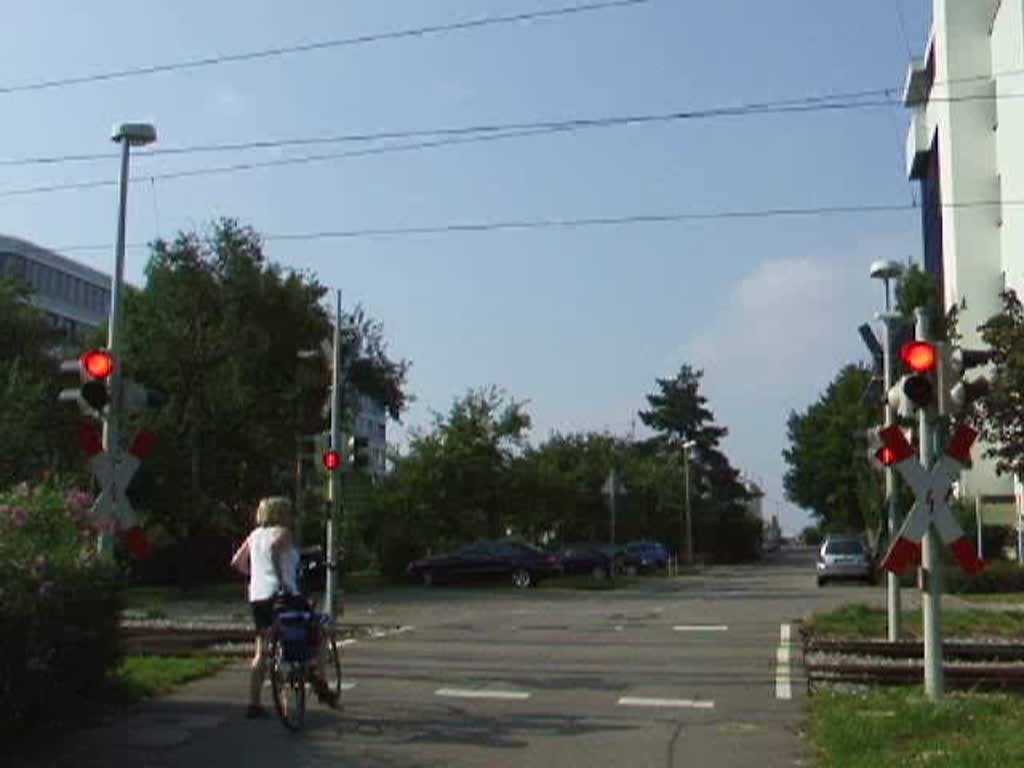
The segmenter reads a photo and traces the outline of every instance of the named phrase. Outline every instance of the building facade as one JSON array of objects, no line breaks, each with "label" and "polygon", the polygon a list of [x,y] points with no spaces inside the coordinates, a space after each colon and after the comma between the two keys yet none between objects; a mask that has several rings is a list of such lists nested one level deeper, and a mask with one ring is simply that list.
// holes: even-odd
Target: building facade
[{"label": "building facade", "polygon": [[45,313],[52,325],[62,332],[62,345],[72,348],[81,345],[86,335],[107,323],[110,302],[111,280],[107,275],[27,241],[13,237],[0,235],[0,275],[14,277],[28,286],[32,292],[28,300]]},{"label": "building facade", "polygon": [[360,394],[358,403],[354,416],[354,434],[359,437],[366,438],[369,455],[368,472],[376,480],[382,479],[387,470],[387,424],[388,416],[385,407],[371,398]]},{"label": "building facade", "polygon": [[[1004,289],[1024,290],[1024,97],[1024,0],[933,0],[932,28],[925,55],[911,63],[903,98],[912,115],[907,140],[907,170],[909,178],[920,183],[924,263],[926,270],[939,280],[946,307],[960,308],[959,330],[964,347],[980,347],[979,326],[1001,310],[1001,294]],[[977,458],[973,469],[962,476],[960,493],[967,496],[1012,494],[1012,479],[996,477],[993,462]]]}]

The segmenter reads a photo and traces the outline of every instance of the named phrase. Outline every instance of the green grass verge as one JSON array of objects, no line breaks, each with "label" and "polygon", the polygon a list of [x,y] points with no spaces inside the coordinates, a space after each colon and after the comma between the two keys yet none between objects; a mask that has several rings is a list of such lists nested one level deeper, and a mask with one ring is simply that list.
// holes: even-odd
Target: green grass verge
[{"label": "green grass verge", "polygon": [[995,603],[1000,604],[1019,604],[1024,603],[1024,592],[1011,592],[1009,593],[998,593],[976,594],[963,593],[956,595],[958,599],[969,602],[987,604]]},{"label": "green grass verge", "polygon": [[138,586],[126,588],[123,593],[124,607],[129,609],[156,612],[161,612],[176,603],[198,603],[235,606],[246,600],[246,588],[244,582],[240,581],[196,586],[187,590],[171,586]]},{"label": "green grass verge", "polygon": [[[887,631],[887,615],[886,610],[853,603],[831,611],[813,615],[804,621],[804,629],[816,636],[827,637],[869,638],[885,639]],[[965,610],[943,610],[943,635],[963,637],[1015,637],[1024,635],[1024,613],[969,609]],[[903,611],[903,627],[906,637],[921,638],[921,611]]]},{"label": "green grass verge", "polygon": [[216,673],[228,663],[228,659],[217,657],[182,657],[126,656],[114,674],[114,685],[121,697],[128,701],[135,701],[169,693],[181,684]]},{"label": "green grass verge", "polygon": [[915,688],[875,689],[863,695],[823,691],[811,699],[807,733],[815,753],[817,768],[984,768],[1024,765],[1024,730],[1019,726],[1024,718],[1024,698],[1002,694],[950,693],[941,703],[932,704]]}]

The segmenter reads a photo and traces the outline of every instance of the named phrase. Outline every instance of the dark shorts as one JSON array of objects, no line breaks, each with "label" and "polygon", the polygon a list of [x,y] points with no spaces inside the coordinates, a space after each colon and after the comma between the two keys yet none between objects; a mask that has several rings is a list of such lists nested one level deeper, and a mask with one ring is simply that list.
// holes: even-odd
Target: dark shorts
[{"label": "dark shorts", "polygon": [[257,630],[267,629],[273,625],[274,621],[274,598],[262,600],[254,601],[250,603],[252,610],[254,623]]},{"label": "dark shorts", "polygon": [[312,607],[306,599],[297,595],[291,595],[283,598],[271,598],[250,602],[255,626],[257,630],[270,628],[274,623],[275,609],[279,609],[312,612]]}]

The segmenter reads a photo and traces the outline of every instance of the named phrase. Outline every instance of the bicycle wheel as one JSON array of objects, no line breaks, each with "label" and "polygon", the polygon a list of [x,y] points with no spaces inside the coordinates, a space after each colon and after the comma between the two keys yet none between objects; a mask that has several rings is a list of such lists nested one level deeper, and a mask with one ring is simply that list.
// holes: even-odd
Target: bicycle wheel
[{"label": "bicycle wheel", "polygon": [[270,671],[272,692],[276,711],[284,726],[289,730],[295,732],[300,730],[304,727],[306,684],[307,673],[305,664],[285,661],[283,648],[276,636],[272,641]]},{"label": "bicycle wheel", "polygon": [[331,693],[335,699],[339,708],[341,704],[342,682],[342,668],[339,648],[333,630],[327,633],[326,644],[326,682]]}]

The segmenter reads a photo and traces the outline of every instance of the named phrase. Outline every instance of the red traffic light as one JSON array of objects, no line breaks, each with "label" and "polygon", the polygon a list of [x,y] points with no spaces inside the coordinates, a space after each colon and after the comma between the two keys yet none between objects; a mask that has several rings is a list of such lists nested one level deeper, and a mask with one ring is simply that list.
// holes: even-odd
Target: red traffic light
[{"label": "red traffic light", "polygon": [[114,360],[111,354],[105,350],[98,349],[94,349],[85,352],[80,356],[79,360],[82,367],[88,375],[94,378],[106,378],[110,376],[114,369]]},{"label": "red traffic light", "polygon": [[933,370],[936,365],[936,350],[933,344],[922,341],[913,341],[905,343],[900,351],[900,356],[904,364],[911,370],[918,373],[923,373]]},{"label": "red traffic light", "polygon": [[879,462],[885,466],[891,466],[896,463],[896,452],[887,446],[882,446],[875,454],[875,455]]},{"label": "red traffic light", "polygon": [[322,460],[324,467],[329,470],[335,470],[341,465],[341,457],[339,452],[335,450],[329,450],[323,453]]}]

